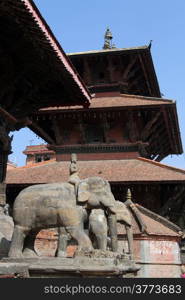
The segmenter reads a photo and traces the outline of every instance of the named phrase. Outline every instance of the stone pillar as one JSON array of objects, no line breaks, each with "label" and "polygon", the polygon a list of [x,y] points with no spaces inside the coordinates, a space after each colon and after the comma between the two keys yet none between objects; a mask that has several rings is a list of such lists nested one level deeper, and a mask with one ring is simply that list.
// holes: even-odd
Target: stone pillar
[{"label": "stone pillar", "polygon": [[1,151],[2,147],[0,147],[0,211],[1,213],[1,208],[5,206],[6,202],[6,186],[5,182],[6,174],[7,164],[9,151]]},{"label": "stone pillar", "polygon": [[6,202],[6,184],[3,182],[1,182],[0,185],[0,213],[1,213],[3,209],[4,212],[4,208],[3,207],[5,206]]},{"label": "stone pillar", "polygon": [[9,154],[11,154],[11,145],[12,137],[9,136],[10,128],[9,124],[2,118],[0,118],[0,207],[4,206],[6,203],[6,186],[5,182],[7,165],[8,157]]},{"label": "stone pillar", "polygon": [[6,196],[6,186],[5,182],[8,156],[11,152],[11,143],[12,139],[13,138],[9,137],[10,127],[9,123],[2,118],[0,118],[0,259],[4,257],[8,256],[9,249],[14,227],[13,219],[9,216],[5,214]]},{"label": "stone pillar", "polygon": [[3,257],[7,257],[8,255],[9,250],[12,236],[14,227],[13,219],[8,215],[5,214],[6,196],[6,185],[4,181],[5,179],[6,174],[7,156],[9,155],[1,152],[0,155],[1,162],[0,166],[0,170],[1,178],[2,182],[0,182],[0,261]]}]

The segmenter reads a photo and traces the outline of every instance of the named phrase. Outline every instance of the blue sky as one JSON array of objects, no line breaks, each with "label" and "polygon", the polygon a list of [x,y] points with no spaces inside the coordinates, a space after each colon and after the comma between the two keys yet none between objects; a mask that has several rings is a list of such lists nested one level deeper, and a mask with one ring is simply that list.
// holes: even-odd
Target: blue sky
[{"label": "blue sky", "polygon": [[[153,60],[161,91],[165,98],[176,100],[182,141],[185,149],[185,107],[184,103],[185,93],[184,89],[185,73],[185,0],[118,0],[70,0],[66,1],[60,0],[34,0],[42,15],[61,44],[65,52],[74,52],[101,49],[103,44],[103,38],[107,25],[111,29],[116,47],[121,48],[140,46],[148,44],[150,40],[153,40],[152,49]],[[45,143],[27,129],[22,129],[21,131],[14,133],[13,149],[14,153],[9,158],[19,165],[25,165],[25,156],[21,153],[27,145]],[[185,169],[185,154],[166,158],[161,162],[174,166]]]}]

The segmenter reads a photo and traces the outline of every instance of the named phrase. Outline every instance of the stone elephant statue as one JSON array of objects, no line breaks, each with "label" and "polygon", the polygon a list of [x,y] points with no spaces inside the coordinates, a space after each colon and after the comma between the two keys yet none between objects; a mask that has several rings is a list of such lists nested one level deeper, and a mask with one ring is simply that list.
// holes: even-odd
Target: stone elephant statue
[{"label": "stone elephant statue", "polygon": [[[116,214],[116,219],[118,223],[123,223],[125,226],[127,237],[128,244],[128,248],[130,255],[131,259],[133,259],[133,236],[132,225],[131,210],[133,215],[136,219],[142,233],[147,233],[147,227],[142,218],[137,208],[131,199],[132,197],[130,189],[128,189],[127,193],[126,200],[124,203],[119,201],[115,201],[114,204],[114,210]],[[107,221],[104,210],[100,209],[96,209],[91,211],[89,218],[89,231],[92,232],[95,237],[96,241],[97,248],[101,249],[102,250],[107,250],[108,234],[109,229],[107,225]]]},{"label": "stone elephant statue", "polygon": [[[95,208],[103,208],[106,212],[110,233],[112,240],[112,247],[113,251],[117,251],[117,238],[116,217],[114,207],[114,197],[111,191],[109,183],[105,180],[99,177],[90,177],[79,182],[76,196],[74,185],[68,182],[62,183],[57,183],[34,185],[24,189],[18,195],[15,200],[13,210],[14,230],[10,249],[9,253],[9,257],[22,257],[23,255],[24,246],[24,241],[30,232],[38,232],[42,229],[50,228],[54,227],[63,228],[77,241],[79,250],[90,251],[93,249],[91,241],[87,234],[85,233],[83,225],[84,223],[84,207],[88,213]],[[57,256],[63,256],[63,251],[59,249],[63,242],[62,239],[63,235],[59,235],[59,248],[57,252]]]},{"label": "stone elephant statue", "polygon": [[[106,250],[108,245],[108,241],[109,229],[107,225],[107,219],[105,215],[104,210],[100,209],[95,209],[90,213],[89,220],[89,231],[94,234],[93,235],[95,238],[96,244],[96,248],[103,250]],[[133,258],[133,240],[132,223],[130,211],[124,203],[119,201],[115,201],[115,203],[116,221],[124,224],[125,226],[127,236],[128,244],[128,248],[131,258]]]}]

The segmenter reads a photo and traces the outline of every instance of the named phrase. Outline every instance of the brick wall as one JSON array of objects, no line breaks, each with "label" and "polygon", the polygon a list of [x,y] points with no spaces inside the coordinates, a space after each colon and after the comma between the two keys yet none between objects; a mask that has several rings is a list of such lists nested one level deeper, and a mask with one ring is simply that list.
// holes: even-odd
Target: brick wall
[{"label": "brick wall", "polygon": [[[38,255],[41,256],[45,256],[54,257],[56,254],[56,252],[58,244],[58,233],[57,229],[50,229],[46,230],[41,230],[36,237],[35,244],[35,249]],[[77,247],[76,242],[71,240],[67,248],[67,257],[73,257],[75,251]]]}]

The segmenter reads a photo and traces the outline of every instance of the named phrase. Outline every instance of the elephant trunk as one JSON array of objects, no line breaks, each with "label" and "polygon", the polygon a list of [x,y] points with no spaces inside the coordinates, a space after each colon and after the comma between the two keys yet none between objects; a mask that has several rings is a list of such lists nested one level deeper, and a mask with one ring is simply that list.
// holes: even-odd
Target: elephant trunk
[{"label": "elephant trunk", "polygon": [[113,252],[117,252],[118,248],[117,231],[117,221],[116,214],[110,213],[109,214],[107,219],[108,221],[108,225],[110,234],[111,242],[111,247]]}]

